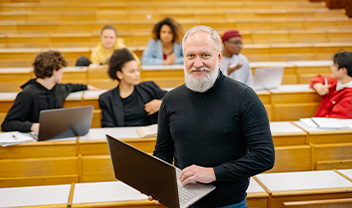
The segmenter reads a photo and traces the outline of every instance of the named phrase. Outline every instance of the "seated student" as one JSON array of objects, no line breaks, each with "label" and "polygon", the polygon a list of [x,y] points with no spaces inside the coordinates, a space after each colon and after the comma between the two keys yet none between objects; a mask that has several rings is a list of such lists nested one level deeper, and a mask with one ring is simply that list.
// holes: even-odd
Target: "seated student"
[{"label": "seated student", "polygon": [[[114,26],[109,25],[107,25],[102,28],[100,36],[102,42],[98,44],[98,45],[93,51],[91,55],[90,60],[93,64],[100,64],[100,65],[104,64],[108,64],[107,60],[112,54],[115,49],[117,49],[126,48],[126,47],[123,42],[125,41],[121,38],[117,38],[117,31]],[[138,57],[132,52],[133,55],[138,64],[139,65],[140,65],[140,61]]]},{"label": "seated student", "polygon": [[253,86],[253,79],[252,72],[248,60],[244,55],[240,54],[243,44],[242,39],[242,35],[236,30],[227,30],[222,37],[222,41],[224,46],[223,53],[223,59],[221,64],[220,69],[224,74],[230,77],[235,80],[239,81],[248,85],[249,86]]},{"label": "seated student", "polygon": [[322,96],[321,103],[315,115],[317,117],[345,118],[352,119],[352,57],[352,53],[347,51],[336,53],[333,58],[333,64],[331,67],[332,77],[324,77],[320,75],[314,77],[311,81],[310,87],[316,90],[318,94]]},{"label": "seated student", "polygon": [[140,74],[137,62],[136,61],[130,51],[126,49],[119,49],[114,51],[114,52],[110,59],[108,73],[111,78],[120,81],[117,87],[99,96],[99,103],[102,113],[102,118],[101,123],[102,127],[143,126],[157,123],[158,112],[161,104],[161,100],[167,92],[161,89],[154,82],[150,81],[140,83]]},{"label": "seated student", "polygon": [[1,127],[2,131],[39,132],[39,121],[40,111],[48,109],[62,108],[65,98],[72,92],[87,90],[93,90],[98,89],[92,86],[81,84],[60,84],[64,70],[62,68],[68,65],[62,54],[57,51],[48,51],[37,54],[33,64],[35,76],[38,78],[29,80],[28,82],[21,86],[22,90],[17,96],[12,107],[7,114]]},{"label": "seated student", "polygon": [[159,22],[154,26],[153,31],[153,39],[150,40],[146,49],[143,53],[142,58],[142,65],[164,65],[183,64],[183,56],[181,40],[182,36],[182,26],[173,19],[168,17]]}]

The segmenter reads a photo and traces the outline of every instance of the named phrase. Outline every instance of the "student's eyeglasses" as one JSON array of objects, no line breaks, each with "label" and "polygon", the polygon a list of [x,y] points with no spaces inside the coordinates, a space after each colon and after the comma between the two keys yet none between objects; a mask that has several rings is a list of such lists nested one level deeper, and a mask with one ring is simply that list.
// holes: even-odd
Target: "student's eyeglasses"
[{"label": "student's eyeglasses", "polygon": [[241,41],[226,41],[229,42],[231,44],[238,45],[239,46],[243,45],[243,42]]}]

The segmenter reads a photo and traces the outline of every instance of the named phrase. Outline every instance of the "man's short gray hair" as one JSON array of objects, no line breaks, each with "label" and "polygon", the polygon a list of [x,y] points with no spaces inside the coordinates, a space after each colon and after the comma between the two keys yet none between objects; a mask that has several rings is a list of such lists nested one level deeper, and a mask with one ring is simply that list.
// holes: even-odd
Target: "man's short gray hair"
[{"label": "man's short gray hair", "polygon": [[184,50],[184,45],[187,38],[192,34],[196,32],[203,31],[209,33],[216,44],[215,45],[216,50],[219,52],[221,51],[221,39],[217,31],[216,31],[210,27],[206,26],[196,26],[192,28],[184,35],[182,42],[182,47]]}]

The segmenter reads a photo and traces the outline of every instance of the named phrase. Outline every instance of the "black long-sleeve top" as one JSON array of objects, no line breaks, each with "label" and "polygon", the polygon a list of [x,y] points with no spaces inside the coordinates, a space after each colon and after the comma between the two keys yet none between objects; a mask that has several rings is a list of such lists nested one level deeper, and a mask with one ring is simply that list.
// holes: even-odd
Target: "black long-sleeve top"
[{"label": "black long-sleeve top", "polygon": [[[152,81],[147,81],[139,84],[135,86],[135,92],[134,92],[140,101],[141,102],[136,102],[131,104],[134,106],[123,106],[123,102],[120,95],[119,90],[119,86],[113,89],[106,92],[99,96],[99,105],[101,109],[102,113],[102,117],[101,122],[102,127],[119,127],[128,126],[125,122],[125,112],[126,108],[139,108],[139,113],[142,107],[142,111],[144,111],[147,123],[146,125],[154,124],[157,123],[158,117],[158,113],[153,114],[148,116],[144,109],[144,104],[149,102],[155,99],[163,99],[167,91],[161,89],[157,84]],[[142,105],[139,104],[142,103]]]},{"label": "black long-sleeve top", "polygon": [[87,85],[81,84],[56,84],[50,91],[35,80],[37,79],[32,79],[28,81],[28,82],[21,86],[22,90],[17,96],[13,105],[10,109],[5,118],[1,126],[2,131],[12,131],[29,132],[33,123],[38,123],[39,121],[40,111],[49,109],[62,108],[64,102],[66,97],[72,92],[87,90]]},{"label": "black long-sleeve top", "polygon": [[155,148],[154,155],[170,163],[174,161],[174,165],[182,169],[193,164],[205,167],[213,167],[217,179],[213,183],[217,188],[194,205],[208,207],[224,206],[239,202],[245,198],[249,182],[249,177],[255,175],[272,168],[275,156],[274,148],[266,110],[257,95],[250,87],[226,77],[219,71],[219,76],[213,87],[204,93],[193,92],[183,85],[171,91],[164,97],[159,114],[157,141]]}]

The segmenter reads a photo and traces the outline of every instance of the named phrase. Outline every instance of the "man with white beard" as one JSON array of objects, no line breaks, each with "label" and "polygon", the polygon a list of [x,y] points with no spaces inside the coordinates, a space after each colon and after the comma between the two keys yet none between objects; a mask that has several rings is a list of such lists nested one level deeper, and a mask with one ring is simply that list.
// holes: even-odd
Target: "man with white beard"
[{"label": "man with white beard", "polygon": [[[159,158],[178,167],[182,170],[180,178],[181,184],[196,183],[213,183],[217,188],[191,207],[212,207],[241,208],[246,207],[246,193],[249,183],[249,177],[273,168],[275,154],[266,110],[255,92],[248,86],[223,75],[219,69],[222,59],[222,55],[220,38],[217,32],[211,28],[204,26],[198,26],[189,30],[183,38],[183,47],[185,71],[185,84],[170,91],[163,99],[159,114],[157,141],[155,148],[154,155]],[[149,195],[150,200],[154,199]]]}]

